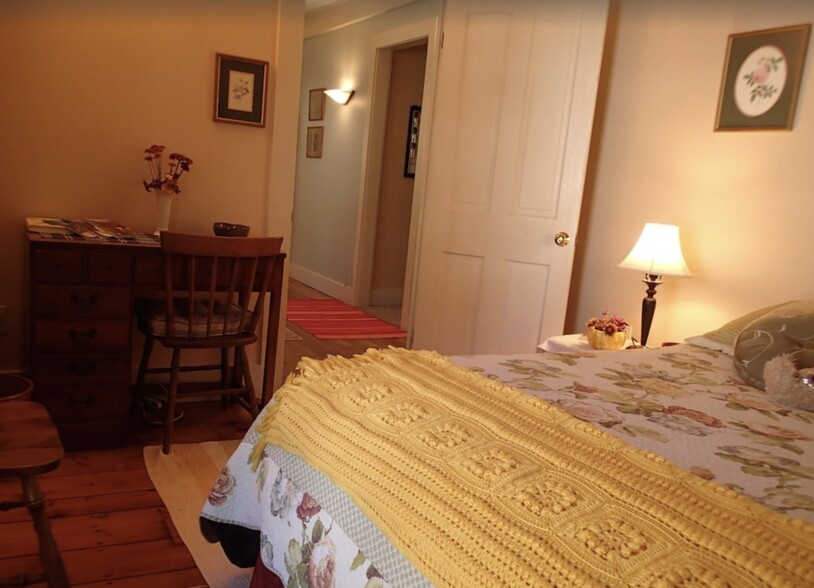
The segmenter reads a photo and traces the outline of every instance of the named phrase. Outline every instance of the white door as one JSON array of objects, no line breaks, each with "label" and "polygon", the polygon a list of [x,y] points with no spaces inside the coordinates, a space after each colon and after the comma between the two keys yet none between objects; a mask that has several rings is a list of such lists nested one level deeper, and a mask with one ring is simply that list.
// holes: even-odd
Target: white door
[{"label": "white door", "polygon": [[[533,352],[540,341],[563,330],[607,18],[606,0],[502,0],[447,0],[444,13],[443,42],[439,64],[420,241],[411,347],[435,349],[446,354]],[[554,242],[559,231],[570,235],[570,244],[563,247]]]}]

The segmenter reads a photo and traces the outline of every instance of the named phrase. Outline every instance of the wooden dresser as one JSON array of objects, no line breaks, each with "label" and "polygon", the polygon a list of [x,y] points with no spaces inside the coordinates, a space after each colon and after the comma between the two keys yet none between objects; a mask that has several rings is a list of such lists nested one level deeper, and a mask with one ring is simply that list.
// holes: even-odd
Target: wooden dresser
[{"label": "wooden dresser", "polygon": [[[140,243],[55,238],[28,232],[28,245],[29,289],[28,370],[34,382],[34,400],[46,406],[59,431],[64,447],[69,450],[90,449],[117,446],[126,440],[130,407],[133,358],[134,302],[136,296],[162,296],[163,272],[161,249],[158,240],[143,239]],[[285,253],[281,253],[269,293],[267,327],[263,337],[265,345],[261,406],[268,402],[274,390],[278,335],[281,311]]]},{"label": "wooden dresser", "polygon": [[161,260],[159,244],[145,245],[75,241],[41,237],[29,233],[30,342],[29,370],[34,381],[34,399],[47,407],[67,449],[84,449],[115,446],[126,439],[130,403],[133,308],[134,285],[161,287]]}]

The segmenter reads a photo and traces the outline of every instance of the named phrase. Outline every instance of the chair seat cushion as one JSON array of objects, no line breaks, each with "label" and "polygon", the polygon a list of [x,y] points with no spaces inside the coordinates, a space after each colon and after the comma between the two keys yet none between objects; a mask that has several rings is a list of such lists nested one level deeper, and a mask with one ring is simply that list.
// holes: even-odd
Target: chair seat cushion
[{"label": "chair seat cushion", "polygon": [[[173,329],[173,337],[189,337],[196,338],[230,336],[245,334],[249,329],[253,312],[246,310],[245,316],[241,322],[242,306],[232,303],[227,314],[227,304],[221,300],[215,300],[212,316],[208,312],[208,302],[204,300],[196,300],[191,322],[189,318],[189,300],[184,298],[176,300],[174,304],[175,315],[172,319]],[[142,329],[157,337],[170,337],[164,300],[146,299],[137,301],[137,315]]]}]

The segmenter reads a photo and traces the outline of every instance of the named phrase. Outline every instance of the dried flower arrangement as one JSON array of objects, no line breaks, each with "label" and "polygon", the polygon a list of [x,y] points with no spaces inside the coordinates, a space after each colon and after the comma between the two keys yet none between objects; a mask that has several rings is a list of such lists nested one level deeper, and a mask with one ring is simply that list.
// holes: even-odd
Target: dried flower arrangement
[{"label": "dried flower arrangement", "polygon": [[586,322],[587,329],[586,336],[591,347],[595,349],[604,350],[614,350],[624,348],[627,342],[629,324],[622,318],[605,311],[598,317],[593,317]]},{"label": "dried flower arrangement", "polygon": [[592,328],[599,331],[602,331],[609,335],[622,331],[627,331],[629,325],[624,318],[615,315],[611,315],[608,311],[604,311],[600,317],[593,317],[586,322],[586,327]]},{"label": "dried flower arrangement", "polygon": [[155,144],[144,150],[145,159],[148,163],[151,177],[151,181],[143,180],[144,186],[147,191],[161,191],[170,194],[180,194],[179,180],[183,173],[189,171],[193,161],[188,157],[179,153],[171,153],[169,156],[169,171],[165,174],[162,169],[162,157],[165,146]]}]

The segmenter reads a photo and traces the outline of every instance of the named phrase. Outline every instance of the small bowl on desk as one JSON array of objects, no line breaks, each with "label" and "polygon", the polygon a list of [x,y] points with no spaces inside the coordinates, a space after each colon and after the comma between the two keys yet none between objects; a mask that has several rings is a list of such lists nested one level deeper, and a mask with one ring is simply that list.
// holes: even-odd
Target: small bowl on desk
[{"label": "small bowl on desk", "polygon": [[246,225],[221,222],[215,222],[213,225],[213,231],[216,236],[233,237],[246,237],[249,233],[250,227]]}]

